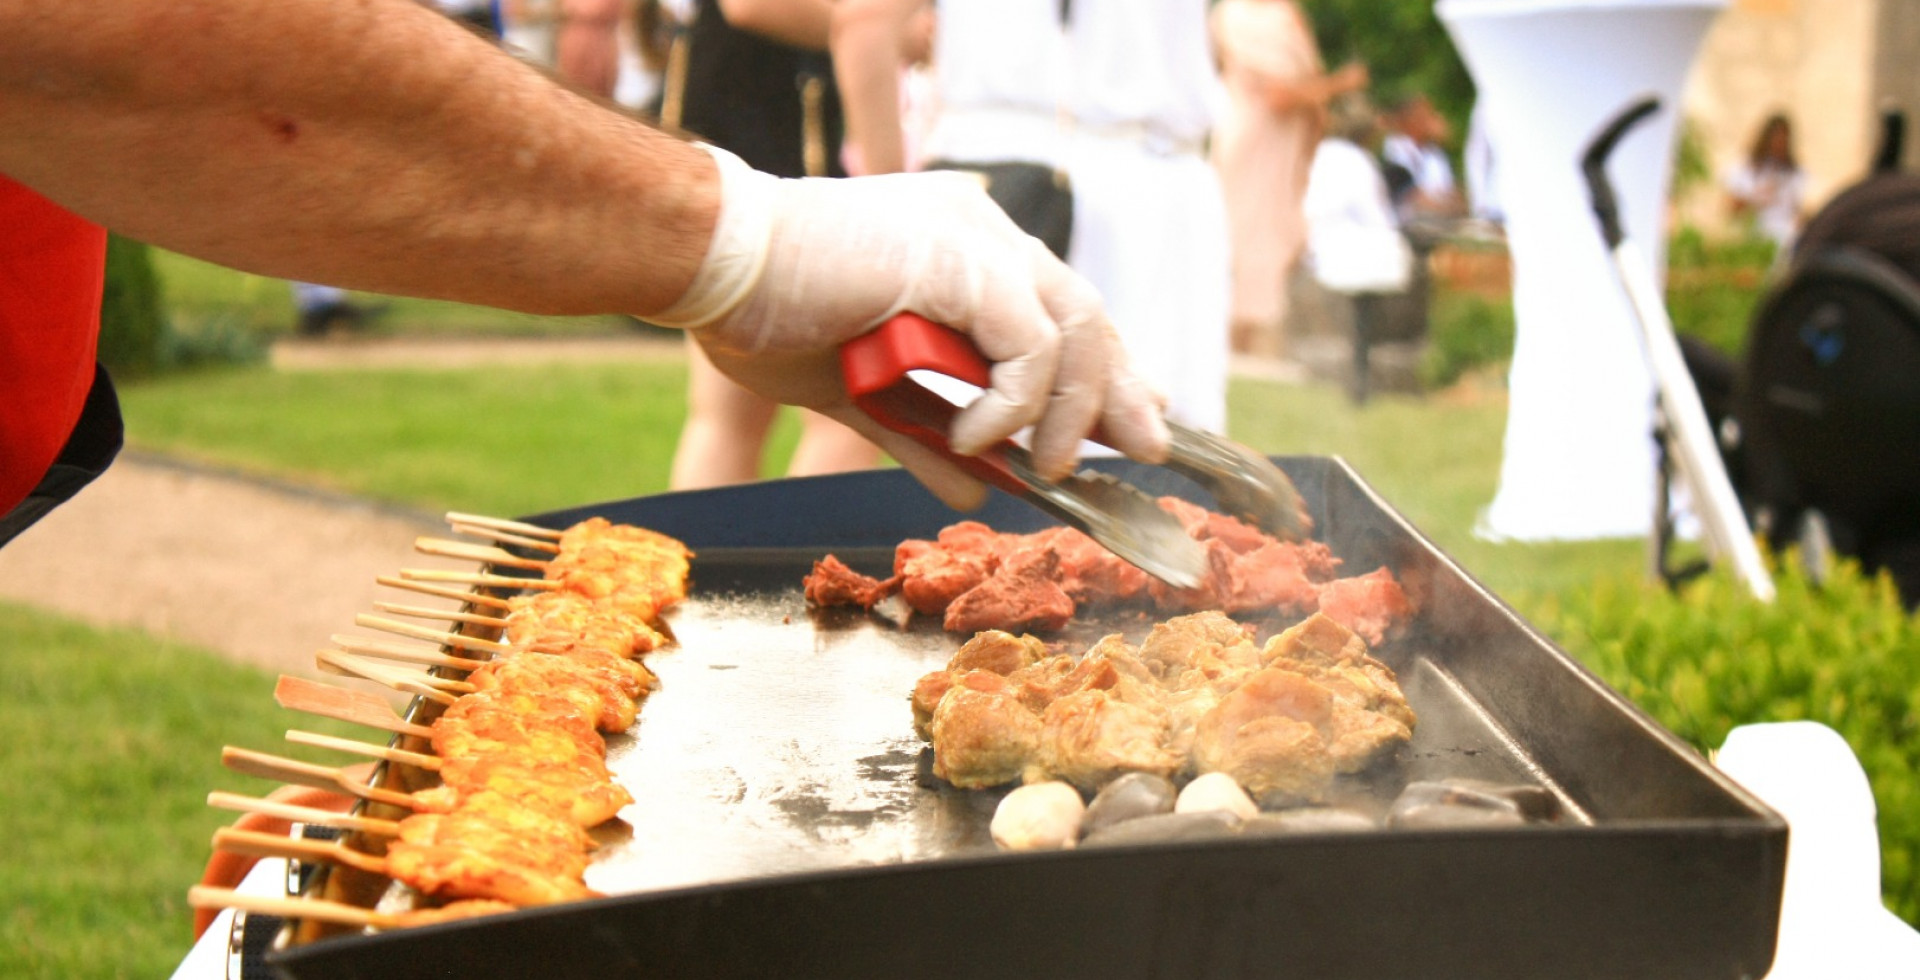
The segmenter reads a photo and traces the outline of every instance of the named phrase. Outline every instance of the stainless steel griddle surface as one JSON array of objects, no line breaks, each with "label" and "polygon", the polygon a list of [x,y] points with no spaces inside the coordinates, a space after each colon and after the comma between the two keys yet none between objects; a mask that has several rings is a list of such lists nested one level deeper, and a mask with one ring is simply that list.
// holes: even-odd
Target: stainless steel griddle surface
[{"label": "stainless steel griddle surface", "polygon": [[[969,516],[1005,531],[1034,531],[1047,521],[1004,495],[973,516],[946,511],[900,471],[800,480],[600,504],[538,517],[554,528],[594,515],[674,533],[697,550],[692,597],[669,618],[680,644],[648,659],[663,681],[631,734],[613,745],[612,764],[636,798],[587,877],[606,899],[371,936],[329,938],[277,953],[278,968],[297,980],[418,976],[525,977],[564,967],[594,977],[1154,977],[1757,977],[1767,972],[1778,914],[1787,833],[1781,820],[1535,632],[1407,524],[1338,459],[1278,458],[1300,488],[1323,538],[1353,575],[1388,565],[1422,606],[1411,631],[1375,652],[1398,672],[1420,722],[1403,764],[1364,794],[1384,802],[1405,778],[1465,777],[1533,782],[1555,791],[1566,816],[1549,825],[1242,838],[1020,855],[995,854],[985,830],[998,794],[947,789],[921,777],[922,744],[912,733],[907,696],[919,675],[944,664],[960,640],[925,619],[905,631],[858,612],[809,613],[798,587],[812,560],[830,551],[869,573],[887,568],[893,545]],[[1074,653],[1115,628],[1138,640],[1152,622],[1141,614],[1082,623],[1059,639]],[[1153,476],[1123,461],[1099,464],[1135,481]]]},{"label": "stainless steel griddle surface", "polygon": [[[785,873],[994,852],[986,827],[1001,792],[956,790],[923,776],[925,744],[913,732],[907,695],[922,674],[943,667],[963,640],[922,616],[907,630],[850,609],[810,613],[797,585],[810,563],[786,564],[787,587],[717,596],[698,593],[670,618],[679,645],[648,658],[662,685],[643,707],[637,727],[610,747],[610,766],[638,800],[622,813],[635,832],[615,835],[597,856],[587,881],[598,890],[621,893]],[[1382,806],[1406,779],[1469,777],[1554,786],[1545,771],[1411,641],[1379,651],[1395,665],[1420,719],[1410,753],[1382,785],[1356,787],[1357,803]],[[1140,641],[1154,621],[1137,611],[1082,621],[1056,640],[1062,649],[1077,653],[1110,631]],[[1583,818],[1578,802],[1562,797],[1570,821]],[[768,561],[759,570],[778,578],[782,564]]]}]

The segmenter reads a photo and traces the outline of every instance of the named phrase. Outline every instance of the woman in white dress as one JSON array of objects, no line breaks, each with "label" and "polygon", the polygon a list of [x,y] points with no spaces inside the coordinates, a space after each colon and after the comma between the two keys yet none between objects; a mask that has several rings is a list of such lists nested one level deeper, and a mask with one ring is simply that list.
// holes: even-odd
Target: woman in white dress
[{"label": "woman in white dress", "polygon": [[[1067,261],[1101,292],[1134,366],[1169,397],[1169,417],[1191,426],[1221,432],[1225,425],[1230,271],[1226,217],[1218,181],[1202,150],[1221,95],[1208,38],[1206,0],[962,0],[938,5],[934,60],[941,109],[925,144],[926,158],[975,163],[1026,161],[1065,169],[1074,190],[1074,226]],[[924,0],[838,0],[833,51],[848,125],[847,138],[876,173],[901,168],[898,74],[900,40]]]}]

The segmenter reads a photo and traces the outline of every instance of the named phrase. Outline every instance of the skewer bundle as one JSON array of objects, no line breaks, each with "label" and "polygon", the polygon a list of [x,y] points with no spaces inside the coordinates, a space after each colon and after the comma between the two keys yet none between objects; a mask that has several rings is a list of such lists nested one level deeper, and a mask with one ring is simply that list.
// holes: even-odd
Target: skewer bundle
[{"label": "skewer bundle", "polygon": [[[318,907],[293,915],[381,929],[594,896],[582,880],[593,843],[585,829],[613,818],[632,798],[607,769],[604,733],[625,731],[656,680],[638,658],[669,641],[659,615],[685,596],[691,551],[668,536],[595,518],[563,531],[469,515],[449,514],[454,530],[554,556],[532,560],[498,548],[429,538],[415,543],[423,553],[478,560],[494,568],[538,570],[543,577],[408,571],[380,583],[468,603],[459,613],[379,602],[383,613],[455,623],[452,633],[373,615],[358,615],[355,624],[437,644],[438,650],[340,635],[316,660],[323,670],[370,680],[444,706],[430,726],[402,720],[381,697],[283,676],[275,696],[287,706],[424,740],[432,754],[289,730],[289,741],[386,759],[437,776],[437,784],[410,792],[367,785],[336,769],[229,746],[222,761],[237,771],[337,790],[410,813],[398,821],[341,815],[216,792],[209,803],[356,831],[362,848],[226,829],[214,837],[215,849],[244,854],[320,860],[402,882],[443,907],[403,915],[350,914]],[[230,891],[197,888],[189,897],[199,907],[266,908]],[[526,590],[510,599],[433,583]],[[495,632],[505,642],[465,633],[467,626]],[[432,673],[390,666],[383,661],[435,668]]]}]

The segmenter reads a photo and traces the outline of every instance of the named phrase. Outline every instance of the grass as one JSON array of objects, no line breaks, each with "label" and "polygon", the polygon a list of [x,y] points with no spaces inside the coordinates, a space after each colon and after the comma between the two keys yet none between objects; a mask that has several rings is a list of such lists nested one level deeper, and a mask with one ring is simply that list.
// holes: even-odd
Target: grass
[{"label": "grass", "polygon": [[[209,463],[430,510],[448,508],[500,514],[518,514],[665,491],[673,450],[685,414],[684,363],[669,360],[608,365],[507,367],[452,371],[279,372],[261,368],[202,373],[128,386],[121,392],[131,445]],[[797,420],[788,416],[772,431],[766,452],[770,469],[781,470],[797,438]]]},{"label": "grass", "polygon": [[[295,315],[291,291],[286,281],[237,271],[156,248],[153,253],[155,268],[164,284],[165,300],[178,328],[189,334],[209,329],[238,329],[266,339],[291,333]],[[570,336],[619,333],[632,328],[620,317],[545,317],[465,304],[355,293],[357,301],[386,308],[371,328],[375,334],[403,331],[409,335]]]},{"label": "grass", "polygon": [[[272,675],[226,662],[207,652],[131,631],[103,631],[0,602],[0,747],[0,772],[8,788],[0,817],[0,913],[0,977],[144,978],[168,975],[190,945],[192,913],[185,903],[186,886],[200,879],[212,831],[231,818],[204,805],[205,792],[216,787],[258,796],[272,784],[224,772],[218,762],[221,745],[273,746],[292,719],[271,700]],[[349,729],[302,716],[300,725],[349,735]]]}]

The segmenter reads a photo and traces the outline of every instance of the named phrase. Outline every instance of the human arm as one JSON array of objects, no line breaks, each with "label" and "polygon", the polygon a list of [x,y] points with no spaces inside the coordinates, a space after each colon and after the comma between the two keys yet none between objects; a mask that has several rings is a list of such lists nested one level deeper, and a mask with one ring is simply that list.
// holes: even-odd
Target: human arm
[{"label": "human arm", "polygon": [[540,313],[652,312],[671,303],[694,277],[718,208],[716,171],[706,154],[569,92],[439,15],[407,0],[117,0],[81,5],[0,0],[0,169],[83,215],[136,238],[249,271],[387,293],[445,298]]},{"label": "human arm", "polygon": [[1262,76],[1260,88],[1268,107],[1277,113],[1285,113],[1302,109],[1319,110],[1333,99],[1348,92],[1365,89],[1370,82],[1370,73],[1364,63],[1350,62],[1330,73],[1313,75],[1302,78],[1284,79]]},{"label": "human arm", "polygon": [[560,0],[559,33],[555,40],[555,70],[571,84],[603,98],[611,97],[617,83],[619,71],[619,47],[617,34],[625,12],[625,0]]},{"label": "human arm", "polygon": [[1092,290],[1015,229],[978,188],[953,175],[911,175],[867,181],[781,181],[672,138],[567,90],[411,0],[107,0],[83,5],[0,0],[0,169],[74,211],[133,237],[252,272],[388,293],[435,297],[548,314],[632,313],[693,331],[721,368],[768,397],[820,409],[874,437],[954,503],[978,499],[979,486],[916,447],[880,432],[847,404],[833,356],[839,344],[908,308],[971,334],[994,365],[994,389],[955,423],[955,446],[974,451],[1031,423],[1043,473],[1064,470],[1077,437],[1101,420],[1122,450],[1147,459],[1165,453],[1154,395],[1116,361],[1118,345]]},{"label": "human arm", "polygon": [[819,51],[827,49],[835,0],[719,0],[719,8],[729,25],[790,46]]},{"label": "human arm", "polygon": [[905,140],[900,107],[900,71],[906,61],[909,34],[925,0],[837,0],[833,14],[831,47],[846,127],[846,143],[856,147],[865,173],[892,173],[905,169]]}]

